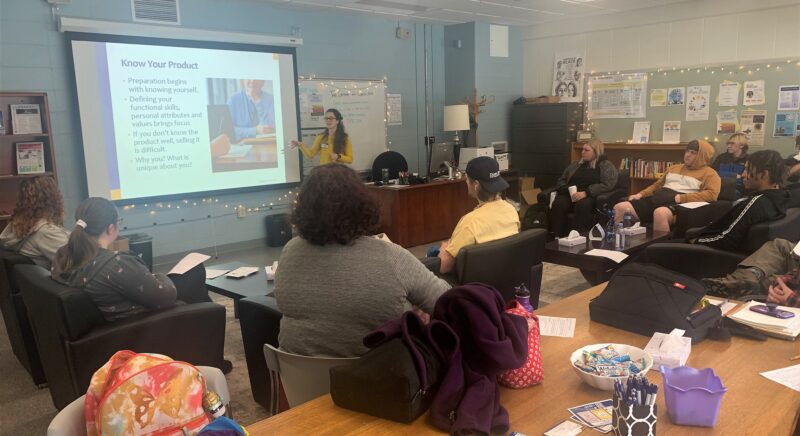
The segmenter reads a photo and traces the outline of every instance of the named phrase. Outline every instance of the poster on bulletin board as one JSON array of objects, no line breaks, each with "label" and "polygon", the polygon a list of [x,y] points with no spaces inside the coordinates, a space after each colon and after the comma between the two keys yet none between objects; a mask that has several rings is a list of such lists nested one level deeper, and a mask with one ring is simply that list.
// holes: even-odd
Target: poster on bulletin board
[{"label": "poster on bulletin board", "polygon": [[647,91],[647,73],[632,73],[628,74],[594,76],[589,81],[589,119],[613,118],[645,118]]}]

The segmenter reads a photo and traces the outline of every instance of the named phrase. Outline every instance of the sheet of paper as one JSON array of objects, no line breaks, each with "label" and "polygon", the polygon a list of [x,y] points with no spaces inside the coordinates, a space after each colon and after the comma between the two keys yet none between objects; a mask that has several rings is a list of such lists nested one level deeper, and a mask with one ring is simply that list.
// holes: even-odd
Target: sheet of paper
[{"label": "sheet of paper", "polygon": [[206,279],[209,280],[216,278],[222,275],[227,273],[230,270],[216,269],[207,269],[206,272]]},{"label": "sheet of paper", "polygon": [[632,143],[645,143],[649,142],[650,128],[651,123],[648,121],[636,121],[634,125],[632,137]]},{"label": "sheet of paper", "polygon": [[667,88],[661,88],[659,89],[652,89],[650,96],[650,107],[662,107],[667,105]]},{"label": "sheet of paper", "polygon": [[606,426],[611,424],[613,403],[611,399],[585,404],[567,409],[570,413],[586,423],[588,425],[592,427]]},{"label": "sheet of paper", "polygon": [[739,129],[738,115],[736,109],[732,109],[725,111],[719,112],[716,114],[717,122],[717,134],[732,134],[738,131]]},{"label": "sheet of paper", "polygon": [[719,84],[718,106],[739,106],[739,95],[740,83],[726,80]]},{"label": "sheet of paper", "polygon": [[746,134],[748,138],[748,144],[751,146],[763,146],[765,137],[765,126],[767,111],[763,110],[745,110],[741,112],[741,132]]},{"label": "sheet of paper", "polygon": [[398,94],[386,93],[387,109],[387,125],[402,125],[402,95]]},{"label": "sheet of paper", "polygon": [[225,274],[230,277],[237,278],[245,277],[255,273],[258,271],[258,267],[240,267],[236,269]]},{"label": "sheet of paper", "polygon": [[798,119],[797,114],[798,113],[791,112],[787,113],[776,113],[775,118],[773,134],[773,137],[789,137],[794,136]]},{"label": "sheet of paper", "polygon": [[193,252],[188,254],[182,259],[170,270],[168,274],[182,274],[188,271],[203,262],[210,258],[210,256],[199,253]]},{"label": "sheet of paper", "polygon": [[709,302],[714,305],[719,306],[724,317],[727,313],[731,310],[739,306],[737,305],[739,304],[730,302],[727,300],[718,299],[710,297],[705,297]]},{"label": "sheet of paper", "polygon": [[796,255],[800,256],[800,242],[798,244],[797,243],[793,249],[793,251]]},{"label": "sheet of paper", "polygon": [[583,431],[583,426],[575,422],[565,420],[554,427],[544,432],[544,436],[573,436],[578,434]]},{"label": "sheet of paper", "polygon": [[662,139],[662,143],[667,144],[676,144],[680,142],[681,121],[664,121],[663,126]]},{"label": "sheet of paper", "polygon": [[800,85],[779,85],[778,110],[781,111],[793,111],[800,110]]},{"label": "sheet of paper", "polygon": [[773,381],[788,387],[796,391],[800,392],[800,364],[788,367],[761,373],[761,375]]},{"label": "sheet of paper", "polygon": [[709,119],[710,103],[710,86],[691,86],[687,88],[686,113],[686,121],[703,121]]},{"label": "sheet of paper", "polygon": [[574,333],[576,322],[575,318],[552,317],[548,316],[538,316],[540,327],[540,332],[541,336],[565,337],[570,338],[574,337]]},{"label": "sheet of paper", "polygon": [[628,255],[622,252],[610,250],[600,249],[593,249],[584,253],[586,255],[601,257],[605,257],[618,263],[620,263],[628,257]]},{"label": "sheet of paper", "polygon": [[685,99],[685,87],[675,87],[673,88],[668,88],[668,105],[684,105]]},{"label": "sheet of paper", "polygon": [[688,202],[679,204],[678,206],[683,207],[689,209],[695,209],[709,204],[708,202],[698,201],[696,202]]},{"label": "sheet of paper", "polygon": [[746,106],[761,105],[765,103],[765,97],[764,92],[765,80],[759,80],[755,81],[744,81],[744,92],[743,105]]}]

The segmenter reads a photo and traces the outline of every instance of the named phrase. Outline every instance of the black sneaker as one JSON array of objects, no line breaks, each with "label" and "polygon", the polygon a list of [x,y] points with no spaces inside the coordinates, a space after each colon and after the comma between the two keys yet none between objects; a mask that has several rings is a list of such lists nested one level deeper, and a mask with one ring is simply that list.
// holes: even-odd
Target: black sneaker
[{"label": "black sneaker", "polygon": [[229,360],[225,359],[219,369],[226,375],[230,373],[232,371],[233,367],[232,362]]}]

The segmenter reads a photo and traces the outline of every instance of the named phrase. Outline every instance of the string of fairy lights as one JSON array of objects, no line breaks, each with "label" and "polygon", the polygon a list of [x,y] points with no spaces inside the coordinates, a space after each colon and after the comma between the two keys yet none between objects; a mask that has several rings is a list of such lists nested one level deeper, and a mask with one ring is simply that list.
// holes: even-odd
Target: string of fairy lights
[{"label": "string of fairy lights", "polygon": [[[126,230],[162,225],[181,223],[189,221],[210,220],[231,216],[247,216],[257,214],[267,214],[272,211],[289,210],[296,201],[297,193],[294,189],[286,192],[263,199],[246,201],[230,201],[222,197],[187,198],[170,201],[149,202],[136,204],[129,204],[121,207],[123,213],[130,216],[136,215],[147,217],[151,224],[138,226],[126,226]],[[386,92],[388,79],[384,76],[381,80],[357,80],[320,78],[312,74],[299,76],[300,81],[318,80],[321,87],[333,97],[354,96],[361,96],[368,95],[372,92]],[[200,214],[199,218],[186,218],[170,219],[179,210],[183,211],[198,208],[208,209],[208,213]],[[386,123],[389,116],[389,108],[387,104],[384,115],[384,125],[386,129],[387,147],[391,144]]]},{"label": "string of fairy lights", "polygon": [[[753,64],[748,64],[717,66],[689,67],[674,67],[651,69],[636,72],[626,71],[609,71],[603,72],[591,71],[587,76],[587,102],[584,106],[584,129],[594,131],[598,126],[598,121],[590,118],[591,88],[592,79],[596,77],[614,75],[628,75],[629,80],[633,78],[635,74],[647,74],[647,78],[652,78],[668,76],[690,76],[694,74],[708,73],[720,77],[720,80],[738,80],[752,78],[762,72],[772,71],[779,72],[792,69],[797,70],[800,76],[800,60],[794,59],[786,59],[769,62],[764,62]],[[704,139],[718,142],[720,137],[707,135]]]}]

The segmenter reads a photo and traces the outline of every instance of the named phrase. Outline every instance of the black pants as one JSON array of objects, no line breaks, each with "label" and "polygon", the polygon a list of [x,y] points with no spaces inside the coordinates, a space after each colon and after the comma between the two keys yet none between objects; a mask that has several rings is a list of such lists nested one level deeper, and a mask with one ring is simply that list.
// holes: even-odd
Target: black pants
[{"label": "black pants", "polygon": [[204,265],[201,263],[183,274],[172,274],[168,276],[172,281],[176,288],[177,300],[190,304],[194,303],[207,302],[211,301],[205,286],[206,272]]},{"label": "black pants", "polygon": [[594,223],[594,215],[595,199],[589,196],[573,204],[570,195],[560,193],[556,195],[551,208],[549,217],[551,228],[556,237],[562,237],[567,235],[571,229],[569,227],[567,217],[570,212],[574,212],[575,220],[574,225],[576,230],[583,232],[590,230]]}]

